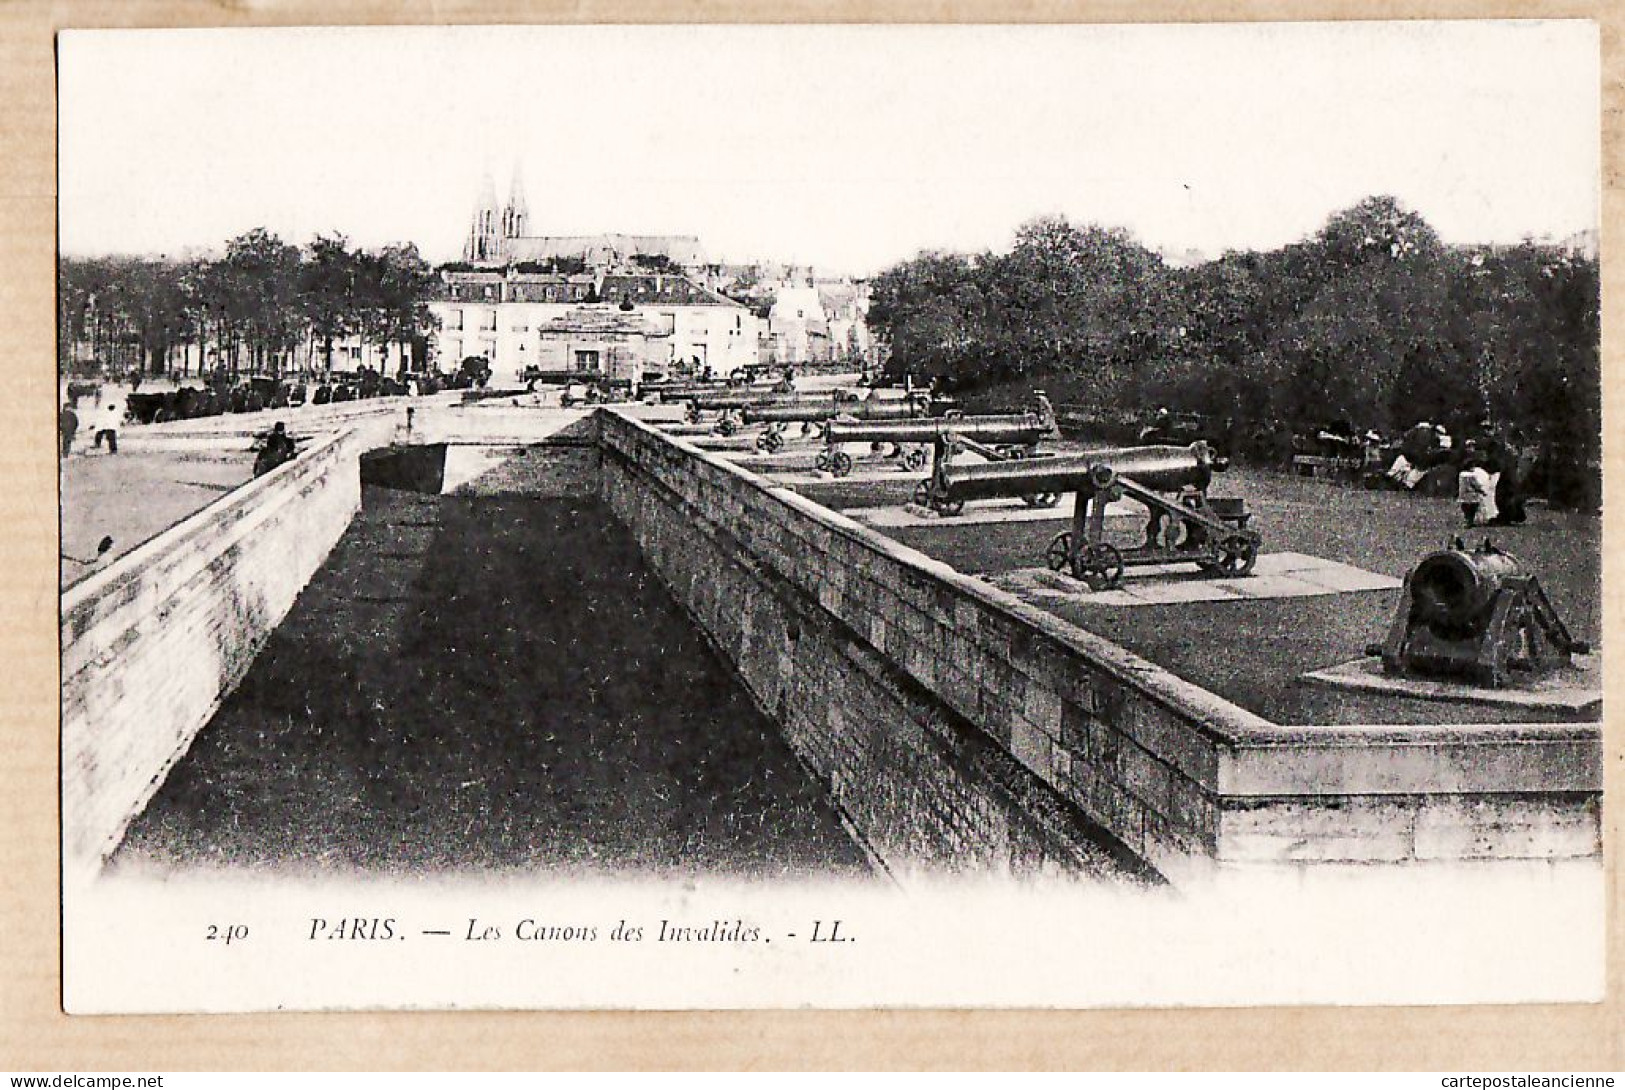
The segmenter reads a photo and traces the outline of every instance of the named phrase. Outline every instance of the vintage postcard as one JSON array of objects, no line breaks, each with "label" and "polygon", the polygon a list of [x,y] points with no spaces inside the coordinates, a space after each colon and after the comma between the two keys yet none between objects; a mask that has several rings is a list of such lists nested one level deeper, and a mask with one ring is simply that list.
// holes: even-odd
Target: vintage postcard
[{"label": "vintage postcard", "polygon": [[1605,990],[1599,28],[1585,20],[1053,26],[550,26],[73,30],[58,37],[58,282],[63,1000],[69,1014],[411,1009],[1055,1008],[1595,1002]]}]

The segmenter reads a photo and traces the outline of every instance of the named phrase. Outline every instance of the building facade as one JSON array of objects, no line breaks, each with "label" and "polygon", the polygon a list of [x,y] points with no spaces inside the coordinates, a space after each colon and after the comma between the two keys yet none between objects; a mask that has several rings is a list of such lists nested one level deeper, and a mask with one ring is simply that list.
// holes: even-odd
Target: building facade
[{"label": "building facade", "polygon": [[[499,382],[517,378],[532,367],[548,373],[580,370],[574,351],[591,352],[591,347],[572,348],[570,321],[591,332],[600,315],[612,315],[627,328],[604,330],[628,334],[637,325],[636,352],[640,372],[700,371],[708,367],[720,375],[757,361],[761,321],[747,308],[676,274],[582,274],[569,276],[518,272],[510,268],[503,272],[443,272],[443,292],[430,308],[440,322],[431,340],[431,358],[441,370],[454,370],[467,357],[478,356],[490,363]],[[604,348],[597,360],[607,363],[611,354]]]}]

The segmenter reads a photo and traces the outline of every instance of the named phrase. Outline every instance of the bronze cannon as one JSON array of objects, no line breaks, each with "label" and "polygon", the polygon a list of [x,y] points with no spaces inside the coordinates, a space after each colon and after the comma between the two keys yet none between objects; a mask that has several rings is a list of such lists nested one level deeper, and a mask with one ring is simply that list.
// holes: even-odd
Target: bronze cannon
[{"label": "bronze cannon", "polygon": [[832,395],[800,398],[793,401],[763,402],[745,407],[741,414],[744,424],[767,424],[757,440],[757,449],[770,453],[778,451],[783,446],[785,426],[792,423],[801,423],[805,435],[815,427],[837,418],[857,420],[902,420],[927,417],[934,406],[929,394],[921,392],[898,399],[859,399],[855,393],[836,390]]},{"label": "bronze cannon", "polygon": [[[977,416],[954,415],[921,419],[891,420],[832,420],[826,427],[826,450],[819,456],[818,467],[841,477],[850,473],[854,460],[840,447],[849,443],[894,444],[893,456],[900,456],[907,471],[925,467],[928,448],[932,458],[932,477],[960,451],[969,450],[990,461],[1027,457],[1035,453],[1038,442],[1055,434],[1053,421],[1035,413]],[[916,502],[928,503],[930,479],[916,489]]]},{"label": "bronze cannon", "polygon": [[852,395],[842,396],[838,394],[833,397],[804,398],[786,402],[763,402],[745,407],[743,414],[746,423],[818,423],[841,416],[859,420],[899,420],[928,416],[931,400],[927,394],[898,399],[857,399]]},{"label": "bronze cannon", "polygon": [[839,405],[849,400],[855,401],[855,395],[841,391],[819,394],[804,394],[781,391],[771,387],[729,388],[696,396],[688,400],[686,418],[691,423],[700,423],[706,410],[720,412],[715,430],[725,435],[733,434],[742,424],[758,422],[752,415],[755,410],[788,407],[808,408],[825,414],[814,419],[823,419]]},{"label": "bronze cannon", "polygon": [[[696,393],[687,398],[691,417],[703,411],[738,410],[760,404],[793,403],[808,399],[801,395],[790,393],[776,393],[771,386],[754,388],[720,388]],[[825,395],[815,399],[827,402],[830,398]]]},{"label": "bronze cannon", "polygon": [[[1262,536],[1247,527],[1250,516],[1240,499],[1209,499],[1206,493],[1214,473],[1227,467],[1204,442],[1185,447],[1158,446],[1114,448],[1036,459],[995,462],[979,465],[943,465],[932,482],[932,501],[939,513],[956,514],[967,500],[1046,493],[1074,493],[1073,526],[1052,539],[1044,555],[1052,570],[1068,572],[1099,590],[1117,586],[1127,566],[1193,562],[1209,573],[1233,576],[1249,574],[1255,566]],[[1104,540],[1106,505],[1125,495],[1146,506],[1151,514],[1144,546],[1121,548]]]},{"label": "bronze cannon", "polygon": [[1400,601],[1386,641],[1366,648],[1368,654],[1381,656],[1385,673],[1461,678],[1480,685],[1499,688],[1507,684],[1515,671],[1530,673],[1570,664],[1572,654],[1588,653],[1588,644],[1572,637],[1534,575],[1527,573],[1517,558],[1494,547],[1488,540],[1470,552],[1459,538],[1451,546],[1426,555],[1406,577]]}]

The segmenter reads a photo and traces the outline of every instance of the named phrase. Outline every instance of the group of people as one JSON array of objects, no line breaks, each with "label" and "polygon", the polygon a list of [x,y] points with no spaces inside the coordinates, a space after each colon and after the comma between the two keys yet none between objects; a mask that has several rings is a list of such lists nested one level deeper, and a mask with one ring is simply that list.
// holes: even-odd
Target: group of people
[{"label": "group of people", "polygon": [[[109,453],[117,455],[119,430],[124,416],[124,407],[121,401],[112,397],[103,397],[91,411],[89,424],[94,430],[93,445],[100,450],[105,439]],[[78,414],[75,398],[64,402],[59,413],[59,433],[61,457],[65,459],[70,457],[76,436],[85,423]]]},{"label": "group of people", "polygon": [[1388,476],[1407,488],[1415,488],[1429,471],[1442,466],[1455,469],[1457,498],[1467,528],[1485,525],[1517,525],[1527,521],[1520,475],[1520,453],[1487,419],[1481,420],[1472,435],[1459,444],[1444,425],[1420,421],[1406,431]]},{"label": "group of people", "polygon": [[[91,425],[95,430],[93,442],[96,449],[100,449],[105,439],[109,454],[118,454],[118,434],[124,417],[124,407],[121,401],[105,392],[117,387],[104,387],[104,394],[91,411]],[[277,422],[271,432],[259,437],[254,446],[256,457],[253,475],[259,476],[292,459],[297,453],[296,440],[286,432],[285,424]],[[75,439],[84,424],[76,408],[76,399],[71,398],[62,404],[59,414],[59,433],[61,457],[65,459],[71,456]]]}]

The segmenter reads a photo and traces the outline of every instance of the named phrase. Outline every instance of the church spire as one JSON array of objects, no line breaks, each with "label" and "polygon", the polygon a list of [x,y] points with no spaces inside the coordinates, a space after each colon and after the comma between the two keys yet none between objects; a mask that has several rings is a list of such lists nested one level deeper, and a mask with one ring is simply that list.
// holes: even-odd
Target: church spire
[{"label": "church spire", "polygon": [[492,260],[498,256],[499,245],[498,226],[498,209],[494,181],[488,169],[484,175],[465,252],[465,260],[472,261]]},{"label": "church spire", "polygon": [[524,237],[527,233],[528,221],[528,211],[525,200],[521,164],[516,160],[514,165],[508,201],[502,215],[502,234],[504,239]]}]

